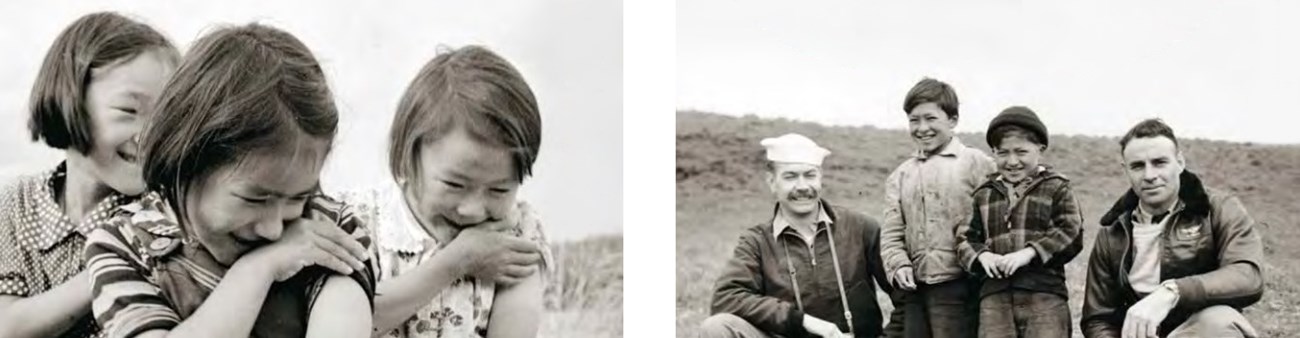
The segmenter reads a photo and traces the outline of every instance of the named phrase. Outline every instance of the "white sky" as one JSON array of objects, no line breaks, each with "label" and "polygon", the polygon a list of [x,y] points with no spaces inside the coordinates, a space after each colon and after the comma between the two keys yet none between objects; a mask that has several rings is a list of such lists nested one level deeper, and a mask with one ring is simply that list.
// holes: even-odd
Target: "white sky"
[{"label": "white sky", "polygon": [[1271,143],[1300,143],[1295,124],[1279,122],[1295,120],[1295,99],[1300,93],[1300,20],[1300,2],[1151,1],[1098,2],[1032,1],[870,2],[798,3],[768,0],[744,1],[694,0],[677,2],[677,107],[723,113],[786,117],[837,125],[871,125],[890,128],[906,128],[901,105],[906,93],[921,77],[934,77],[954,85],[962,102],[959,131],[982,131],[994,115],[1010,105],[1025,105],[1038,112],[1052,133],[1119,136],[1140,119],[1161,116],[1182,136]]},{"label": "white sky", "polygon": [[322,180],[327,190],[354,189],[386,182],[386,141],[391,118],[403,90],[422,65],[433,57],[438,45],[484,44],[508,59],[522,72],[540,101],[544,126],[543,145],[533,178],[526,183],[521,194],[538,208],[552,239],[574,239],[597,233],[622,233],[622,10],[620,1],[596,0],[566,0],[562,1],[388,1],[382,2],[256,1],[212,1],[181,4],[161,1],[134,2],[120,1],[35,2],[28,4],[0,1],[0,80],[0,176],[50,169],[63,155],[29,140],[26,129],[28,96],[42,58],[59,32],[79,16],[99,10],[113,10],[136,17],[158,28],[184,50],[199,36],[218,24],[243,24],[256,20],[285,30],[303,40],[322,63],[341,110],[340,133]]}]

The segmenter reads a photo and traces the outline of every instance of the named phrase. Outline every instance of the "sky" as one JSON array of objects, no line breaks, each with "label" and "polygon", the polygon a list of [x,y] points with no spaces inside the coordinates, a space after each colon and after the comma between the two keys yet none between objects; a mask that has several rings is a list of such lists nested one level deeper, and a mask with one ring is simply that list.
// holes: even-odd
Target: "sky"
[{"label": "sky", "polygon": [[486,45],[519,68],[538,99],[543,121],[543,143],[533,177],[524,184],[520,194],[538,209],[546,231],[555,240],[574,240],[591,235],[622,233],[622,10],[620,1],[595,0],[527,1],[388,1],[382,2],[242,1],[175,2],[167,1],[82,1],[0,2],[0,63],[0,122],[0,174],[0,178],[52,168],[64,154],[29,140],[26,128],[28,97],[42,58],[59,32],[79,16],[101,10],[117,11],[154,26],[184,50],[202,34],[220,26],[260,22],[288,31],[304,42],[321,63],[341,111],[340,132],[323,174],[322,184],[327,191],[365,189],[390,182],[386,172],[386,142],[391,119],[403,91],[422,65],[433,57],[440,46]]},{"label": "sky", "polygon": [[833,125],[869,125],[888,128],[907,128],[902,106],[907,90],[925,76],[953,84],[961,101],[958,131],[982,131],[996,114],[1008,106],[1025,105],[1036,111],[1053,134],[1119,136],[1140,120],[1158,116],[1171,125],[1180,136],[1275,144],[1300,144],[1300,133],[1296,133],[1294,99],[1300,91],[1300,20],[1300,3],[1281,1],[1135,1],[1115,2],[1016,1],[798,2],[764,0],[744,1],[697,0],[677,2],[677,107],[726,114],[789,118]]}]

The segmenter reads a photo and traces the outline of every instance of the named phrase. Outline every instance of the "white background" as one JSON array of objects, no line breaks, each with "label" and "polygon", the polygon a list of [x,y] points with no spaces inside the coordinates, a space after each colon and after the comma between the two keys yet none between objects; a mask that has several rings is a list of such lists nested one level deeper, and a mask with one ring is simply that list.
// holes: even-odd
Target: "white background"
[{"label": "white background", "polygon": [[0,178],[52,168],[64,154],[29,140],[26,127],[28,95],[42,59],[59,32],[78,17],[99,10],[113,10],[138,19],[159,29],[184,51],[196,38],[220,25],[243,24],[255,21],[286,30],[301,39],[321,62],[341,110],[340,132],[321,181],[327,191],[363,188],[387,183],[386,148],[388,130],[400,96],[420,67],[433,57],[440,44],[454,47],[470,44],[484,44],[512,62],[529,82],[541,106],[543,121],[543,146],[531,180],[526,181],[521,194],[539,209],[549,235],[556,241],[622,231],[622,25],[621,4],[614,0],[568,0],[564,1],[387,1],[383,2],[263,1],[148,2],[103,1],[0,3],[0,135]]}]

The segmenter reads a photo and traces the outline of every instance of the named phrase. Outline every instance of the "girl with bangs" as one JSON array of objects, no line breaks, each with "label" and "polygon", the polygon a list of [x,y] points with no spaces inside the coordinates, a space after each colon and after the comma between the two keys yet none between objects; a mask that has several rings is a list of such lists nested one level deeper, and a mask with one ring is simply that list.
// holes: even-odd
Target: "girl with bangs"
[{"label": "girl with bangs", "polygon": [[19,178],[0,187],[0,337],[97,337],[99,330],[90,316],[91,301],[90,282],[81,260],[88,232],[105,223],[114,208],[128,202],[144,190],[135,138],[153,101],[180,59],[179,52],[164,36],[150,26],[117,13],[103,12],[84,15],[62,30],[46,54],[32,90],[28,126],[32,139],[64,152],[65,160],[49,171]]},{"label": "girl with bangs", "polygon": [[94,315],[108,337],[360,337],[369,335],[374,281],[365,245],[370,244],[362,225],[345,206],[319,193],[319,174],[337,129],[338,114],[319,64],[309,50],[293,35],[267,26],[252,24],[217,30],[198,40],[162,93],[142,139],[143,177],[149,191],[137,201],[121,206],[110,224],[90,234],[85,256],[91,276]]}]

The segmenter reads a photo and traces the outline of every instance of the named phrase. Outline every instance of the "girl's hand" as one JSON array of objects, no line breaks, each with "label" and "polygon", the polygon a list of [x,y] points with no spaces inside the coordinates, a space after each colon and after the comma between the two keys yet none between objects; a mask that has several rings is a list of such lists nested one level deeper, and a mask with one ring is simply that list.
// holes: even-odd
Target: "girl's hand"
[{"label": "girl's hand", "polygon": [[483,281],[493,281],[499,284],[512,285],[537,272],[541,258],[540,249],[537,245],[527,240],[492,230],[488,227],[476,226],[461,231],[438,255],[449,255],[452,260],[460,264],[459,275],[467,275]]},{"label": "girl's hand", "polygon": [[251,264],[277,281],[283,281],[292,277],[306,267],[319,265],[345,275],[365,268],[363,262],[368,256],[366,249],[357,241],[331,221],[323,217],[311,218],[303,217],[286,225],[280,239],[250,252],[238,260],[235,264]]}]

